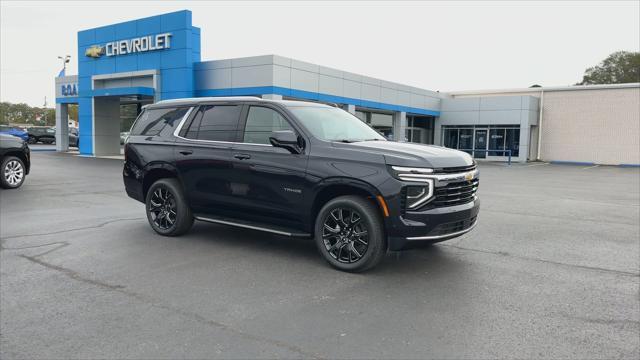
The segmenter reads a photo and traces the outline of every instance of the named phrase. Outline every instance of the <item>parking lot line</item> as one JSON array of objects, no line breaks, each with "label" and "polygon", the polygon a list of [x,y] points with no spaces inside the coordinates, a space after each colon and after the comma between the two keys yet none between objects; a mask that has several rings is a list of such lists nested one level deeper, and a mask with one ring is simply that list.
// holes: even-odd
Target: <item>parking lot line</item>
[{"label": "parking lot line", "polygon": [[586,170],[595,168],[601,166],[599,165],[592,165],[594,166],[590,166],[582,168],[582,170]]}]

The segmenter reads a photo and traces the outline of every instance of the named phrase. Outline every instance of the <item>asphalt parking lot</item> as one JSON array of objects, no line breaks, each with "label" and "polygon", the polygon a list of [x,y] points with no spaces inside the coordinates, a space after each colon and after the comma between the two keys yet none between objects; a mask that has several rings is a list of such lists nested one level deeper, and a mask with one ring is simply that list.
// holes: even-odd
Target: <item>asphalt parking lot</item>
[{"label": "asphalt parking lot", "polygon": [[157,237],[146,222],[143,205],[128,198],[123,191],[120,160],[84,158],[50,152],[33,153],[33,170],[21,189],[0,192],[0,276],[0,358],[501,358],[638,358],[640,354],[640,169],[533,164],[527,165],[480,164],[482,206],[479,225],[468,235],[425,249],[390,254],[378,268],[363,274],[347,274],[331,269],[317,253],[312,243],[268,234],[198,222],[188,235],[178,238]]}]

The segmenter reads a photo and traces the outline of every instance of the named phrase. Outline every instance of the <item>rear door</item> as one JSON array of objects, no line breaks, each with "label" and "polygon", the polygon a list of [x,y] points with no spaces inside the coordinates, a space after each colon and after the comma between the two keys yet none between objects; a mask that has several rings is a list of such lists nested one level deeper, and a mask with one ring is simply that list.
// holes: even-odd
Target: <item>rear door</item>
[{"label": "rear door", "polygon": [[212,214],[227,215],[235,209],[229,178],[232,165],[231,148],[238,135],[238,124],[242,105],[233,103],[219,103],[208,105],[201,105],[184,125],[180,131],[175,148],[176,167],[178,168],[188,200],[194,212],[201,214]]},{"label": "rear door", "polygon": [[273,147],[269,141],[272,131],[281,130],[291,130],[300,134],[293,126],[284,113],[280,111],[277,107],[266,104],[246,104],[238,141],[233,147],[232,152],[233,159],[232,192],[242,210],[243,217],[256,221],[302,229],[304,215],[300,212],[304,207],[304,200],[308,188],[305,179],[305,175],[308,157],[306,153],[298,154],[293,154],[283,148]]}]

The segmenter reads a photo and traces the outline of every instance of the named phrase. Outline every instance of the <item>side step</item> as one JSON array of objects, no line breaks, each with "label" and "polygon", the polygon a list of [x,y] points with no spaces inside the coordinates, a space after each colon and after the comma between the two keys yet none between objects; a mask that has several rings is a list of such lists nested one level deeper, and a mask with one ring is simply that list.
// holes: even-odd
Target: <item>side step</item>
[{"label": "side step", "polygon": [[301,232],[288,228],[247,221],[222,217],[218,217],[214,215],[194,215],[195,219],[202,221],[250,229],[260,231],[267,232],[290,237],[304,237],[309,238],[312,234]]}]

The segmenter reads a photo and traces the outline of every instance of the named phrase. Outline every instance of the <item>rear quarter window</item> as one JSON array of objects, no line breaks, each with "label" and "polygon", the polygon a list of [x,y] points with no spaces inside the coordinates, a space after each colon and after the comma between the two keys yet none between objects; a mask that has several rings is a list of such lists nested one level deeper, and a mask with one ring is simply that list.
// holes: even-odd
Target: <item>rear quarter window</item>
[{"label": "rear quarter window", "polygon": [[164,128],[168,127],[172,129],[176,127],[180,121],[188,111],[189,107],[182,107],[178,108],[145,109],[136,121],[129,135],[155,136],[160,135]]}]

